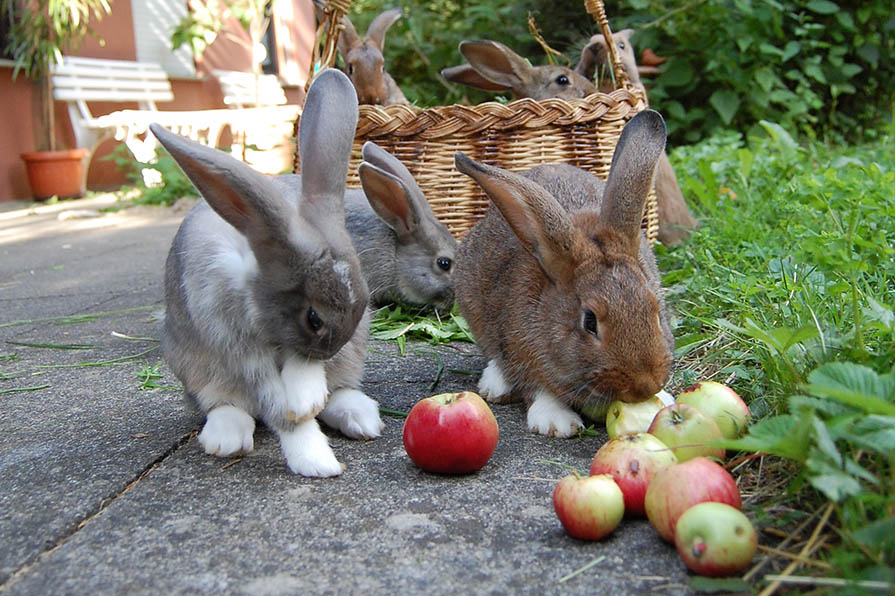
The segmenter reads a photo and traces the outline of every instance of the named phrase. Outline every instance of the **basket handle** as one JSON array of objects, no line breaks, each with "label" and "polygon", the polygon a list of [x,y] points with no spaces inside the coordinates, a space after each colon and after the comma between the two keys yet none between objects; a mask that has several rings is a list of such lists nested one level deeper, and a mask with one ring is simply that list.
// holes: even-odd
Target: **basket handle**
[{"label": "basket handle", "polygon": [[602,0],[584,0],[585,9],[595,20],[605,38],[615,79],[623,87],[629,91],[635,91],[639,92],[631,82],[615,46]]},{"label": "basket handle", "polygon": [[342,17],[347,14],[350,8],[351,0],[326,0],[322,10],[326,16],[325,39],[322,51],[318,55],[319,45],[315,43],[314,52],[305,86],[305,92],[307,92],[313,80],[319,72],[326,68],[332,67],[335,63],[337,43],[339,35],[344,26],[342,22]]}]

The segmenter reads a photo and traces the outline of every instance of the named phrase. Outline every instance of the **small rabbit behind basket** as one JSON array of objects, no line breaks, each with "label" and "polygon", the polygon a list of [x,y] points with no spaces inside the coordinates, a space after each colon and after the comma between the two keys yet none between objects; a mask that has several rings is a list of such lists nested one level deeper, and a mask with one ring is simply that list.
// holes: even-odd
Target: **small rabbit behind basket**
[{"label": "small rabbit behind basket", "polygon": [[478,384],[481,395],[492,402],[523,398],[528,405],[527,420],[530,431],[558,437],[572,437],[583,422],[575,409],[614,399],[630,402],[644,401],[662,389],[671,371],[673,342],[655,258],[640,226],[643,209],[665,141],[665,123],[657,112],[648,110],[638,113],[622,130],[605,184],[591,174],[567,164],[537,166],[523,175],[479,163],[458,152],[455,157],[456,167],[479,184],[492,201],[492,206],[461,242],[454,282],[460,309],[489,362]]},{"label": "small rabbit behind basket", "polygon": [[429,305],[449,311],[455,299],[451,279],[458,244],[447,228],[437,219],[424,195],[408,169],[395,157],[372,142],[366,142],[362,149],[363,162],[358,166],[362,189],[348,190],[345,197],[346,226],[357,251],[373,304],[379,304],[396,299],[414,304]]},{"label": "small rabbit behind basket", "polygon": [[532,66],[523,58],[501,43],[489,40],[466,40],[459,43],[459,51],[469,63],[444,69],[440,72],[446,80],[486,91],[510,91],[515,98],[522,98],[526,97],[538,100],[553,98],[569,99],[586,97],[596,91],[595,86],[585,77],[568,68],[556,65]]},{"label": "small rabbit behind basket", "polygon": [[[674,246],[687,239],[699,223],[691,215],[666,152],[662,152],[657,168],[655,188],[659,227],[657,237],[659,241],[668,246]],[[600,91],[608,93],[617,87],[608,75],[611,71],[605,37],[601,34],[593,35],[581,52],[580,59],[574,70],[591,81],[597,76]],[[646,96],[646,89],[640,78],[640,71],[630,39],[635,30],[626,29],[613,34],[613,38],[621,60],[632,83],[641,88]]]},{"label": "small rabbit behind basket", "polygon": [[370,24],[364,37],[359,36],[348,16],[344,15],[341,22],[344,28],[338,39],[338,49],[345,63],[346,72],[355,86],[360,104],[382,105],[407,104],[407,100],[395,81],[385,69],[383,56],[386,30],[402,15],[402,8],[394,8],[385,11],[376,16]]},{"label": "small rabbit behind basket", "polygon": [[343,471],[315,417],[353,439],[379,437],[382,426],[377,403],[359,391],[369,325],[368,293],[356,254],[344,226],[343,197],[349,156],[356,126],[357,102],[352,83],[340,71],[331,68],[321,73],[309,89],[300,124],[299,141],[306,173],[300,192],[282,180],[268,178],[225,153],[184,139],[153,123],[150,128],[204,197],[184,219],[169,252],[165,270],[166,310],[161,349],[171,369],[184,386],[186,396],[207,416],[198,440],[207,453],[224,457],[252,451],[255,420],[260,419],[278,435],[288,468],[294,473],[312,477],[335,476]]}]

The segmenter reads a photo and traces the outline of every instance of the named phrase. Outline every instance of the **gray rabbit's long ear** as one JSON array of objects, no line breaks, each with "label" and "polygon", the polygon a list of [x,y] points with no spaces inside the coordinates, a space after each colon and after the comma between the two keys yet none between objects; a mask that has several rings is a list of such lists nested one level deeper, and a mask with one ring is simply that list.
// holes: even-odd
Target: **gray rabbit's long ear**
[{"label": "gray rabbit's long ear", "polygon": [[368,27],[366,35],[367,39],[371,42],[381,51],[383,51],[384,45],[385,35],[388,29],[402,16],[403,12],[401,8],[392,8],[381,13],[375,17]]},{"label": "gray rabbit's long ear", "polygon": [[407,167],[397,158],[371,141],[366,141],[362,148],[362,156],[365,161],[401,180],[409,198],[414,202],[419,218],[428,218],[432,220],[437,219],[431,207],[423,192]]},{"label": "gray rabbit's long ear", "polygon": [[501,43],[489,40],[482,40],[478,41],[461,41],[460,46],[460,51],[469,64],[485,78],[493,83],[514,89],[522,86],[531,80],[533,68],[520,56]]},{"label": "gray rabbit's long ear", "polygon": [[368,162],[362,162],[358,170],[363,190],[371,206],[380,218],[395,232],[399,239],[406,239],[414,235],[419,228],[421,217],[416,202],[402,179]]},{"label": "gray rabbit's long ear", "polygon": [[511,90],[509,86],[495,83],[484,77],[474,68],[469,64],[463,64],[458,66],[448,67],[441,70],[442,77],[451,82],[486,91],[504,91]]},{"label": "gray rabbit's long ear", "polygon": [[328,68],[318,75],[310,87],[299,123],[299,140],[302,174],[302,198],[300,209],[301,216],[314,223],[323,232],[330,223],[340,228],[344,227],[344,195],[348,165],[358,119],[358,101],[354,86],[345,74],[336,69]]},{"label": "gray rabbit's long ear", "polygon": [[660,114],[652,110],[643,110],[633,117],[623,129],[615,149],[606,184],[600,218],[601,223],[614,229],[630,240],[630,255],[638,255],[644,205],[655,178],[656,165],[664,150],[666,138],[666,126]]},{"label": "gray rabbit's long ear", "polygon": [[251,240],[256,239],[273,230],[283,230],[286,224],[282,210],[277,203],[280,194],[268,177],[256,171],[246,164],[219,150],[197,143],[167,130],[157,123],[152,123],[149,128],[177,163],[212,208],[224,219]]},{"label": "gray rabbit's long ear", "polygon": [[576,232],[570,217],[563,207],[540,185],[520,175],[495,167],[476,162],[459,151],[455,156],[455,165],[459,171],[472,177],[489,196],[525,249],[535,257],[543,270],[552,281],[557,282],[570,279],[574,271],[575,264],[571,256],[571,250],[576,238]]}]

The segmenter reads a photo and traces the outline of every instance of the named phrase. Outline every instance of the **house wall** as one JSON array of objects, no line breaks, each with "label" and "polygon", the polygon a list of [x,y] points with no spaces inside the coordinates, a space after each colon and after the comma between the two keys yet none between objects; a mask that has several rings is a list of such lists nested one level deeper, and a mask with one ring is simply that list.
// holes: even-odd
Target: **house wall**
[{"label": "house wall", "polygon": [[[20,153],[35,150],[40,142],[40,95],[35,83],[21,74],[14,80],[12,62],[0,59],[0,136],[0,202],[29,198],[30,190]],[[197,78],[171,78],[175,101],[158,104],[159,110],[184,110],[224,108],[221,91],[214,77],[210,75],[212,69],[249,70],[251,64],[246,50],[237,43],[220,35],[197,64]],[[280,0],[285,2],[278,21],[277,35],[278,54],[288,53],[286,59],[280,57],[280,68],[290,67],[284,86],[289,103],[302,103],[304,77],[296,78],[296,73],[307,73],[314,39],[314,22],[313,7],[310,0]],[[93,38],[87,38],[75,54],[85,57],[130,60],[136,59],[130,0],[116,0],[112,5],[112,12],[92,26],[104,44]],[[88,174],[88,188],[94,190],[114,188],[125,182],[125,177],[112,162],[101,159],[112,153],[121,143],[109,139],[98,148],[90,164]],[[55,102],[57,137],[60,147],[74,147],[74,137],[65,102]],[[90,109],[95,117],[122,109],[137,109],[137,104],[90,102]],[[235,23],[230,30],[248,37]]]}]

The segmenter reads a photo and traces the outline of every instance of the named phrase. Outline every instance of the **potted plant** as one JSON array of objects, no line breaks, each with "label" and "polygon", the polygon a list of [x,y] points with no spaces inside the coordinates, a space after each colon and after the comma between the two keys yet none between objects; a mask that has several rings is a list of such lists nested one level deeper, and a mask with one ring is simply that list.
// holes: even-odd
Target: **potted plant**
[{"label": "potted plant", "polygon": [[99,18],[110,12],[110,0],[0,0],[4,18],[11,18],[6,51],[15,63],[13,78],[22,72],[40,86],[41,108],[41,120],[44,124],[39,152],[22,153],[34,197],[40,199],[56,196],[81,196],[85,190],[84,162],[87,152],[86,148],[58,151],[56,145],[56,132],[50,73],[52,64],[61,60],[64,52],[74,51],[86,35],[93,34],[90,24],[91,15]]}]

